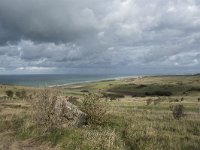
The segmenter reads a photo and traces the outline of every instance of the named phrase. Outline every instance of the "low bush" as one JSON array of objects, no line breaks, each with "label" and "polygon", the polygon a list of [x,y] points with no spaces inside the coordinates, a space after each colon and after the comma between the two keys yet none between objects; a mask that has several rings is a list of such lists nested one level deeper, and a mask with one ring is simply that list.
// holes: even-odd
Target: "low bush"
[{"label": "low bush", "polygon": [[[55,128],[60,128],[64,126],[62,125],[68,126],[69,124],[69,127],[75,118],[71,118],[72,116],[76,114],[72,114],[69,110],[70,108],[67,107],[65,101],[69,100],[71,102],[75,102],[74,100],[77,98],[73,97],[69,97],[62,99],[62,97],[58,97],[59,93],[56,91],[51,90],[47,89],[43,89],[45,90],[40,90],[34,98],[33,96],[33,113],[32,117],[34,122],[38,125],[43,127],[45,131],[48,131]],[[83,112],[87,114],[86,120],[86,124],[94,125],[98,125],[102,124],[105,120],[105,115],[107,111],[106,102],[103,100],[101,100],[100,96],[93,94],[88,93],[90,94],[85,95],[82,104],[79,103],[79,106]]]},{"label": "low bush", "polygon": [[87,90],[81,90],[80,92],[86,93],[90,92]]},{"label": "low bush", "polygon": [[18,91],[14,94],[19,98],[21,98],[21,92]]},{"label": "low bush", "polygon": [[172,112],[173,116],[175,119],[179,119],[184,116],[184,106],[180,104],[172,106],[170,106],[170,108]]},{"label": "low bush", "polygon": [[191,91],[195,91],[199,92],[200,91],[200,87],[193,87],[188,90],[190,92]]},{"label": "low bush", "polygon": [[19,98],[26,98],[27,96],[27,94],[25,90],[21,90],[23,91],[18,91],[14,94]]},{"label": "low bush", "polygon": [[[60,113],[57,113],[56,109],[57,93],[53,91],[48,89],[44,89],[44,90],[39,91],[35,97],[34,97],[32,101],[33,103],[33,114],[32,112],[33,121],[38,125],[43,127],[46,131],[55,128],[61,128],[62,118]],[[62,112],[62,111],[63,110],[59,111]],[[64,108],[64,105],[63,106]]]},{"label": "low bush", "polygon": [[139,85],[135,88],[142,88],[147,87],[147,85]]},{"label": "low bush", "polygon": [[10,98],[12,98],[14,96],[14,92],[10,90],[8,90],[7,92],[6,90],[6,95]]},{"label": "low bush", "polygon": [[100,125],[105,121],[106,117],[107,107],[105,101],[101,100],[101,97],[99,95],[88,93],[90,94],[85,95],[83,99],[82,110],[84,112],[87,114],[87,124],[94,125]]}]

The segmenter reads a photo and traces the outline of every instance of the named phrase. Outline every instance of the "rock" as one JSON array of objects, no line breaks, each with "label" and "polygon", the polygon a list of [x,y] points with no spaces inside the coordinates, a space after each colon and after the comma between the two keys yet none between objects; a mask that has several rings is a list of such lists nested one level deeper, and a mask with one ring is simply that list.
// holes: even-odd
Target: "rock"
[{"label": "rock", "polygon": [[61,99],[57,99],[55,107],[56,107],[56,111],[59,116],[62,120],[62,126],[64,127],[69,126],[80,127],[84,125],[85,125],[86,121],[87,114],[83,112],[75,105],[71,103],[65,99],[66,100]]}]

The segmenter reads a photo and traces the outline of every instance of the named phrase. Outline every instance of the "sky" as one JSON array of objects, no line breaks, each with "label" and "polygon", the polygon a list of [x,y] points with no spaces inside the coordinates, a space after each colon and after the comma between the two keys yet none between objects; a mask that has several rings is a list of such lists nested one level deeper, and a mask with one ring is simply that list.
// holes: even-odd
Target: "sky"
[{"label": "sky", "polygon": [[107,0],[0,0],[0,74],[11,74],[74,73],[99,73],[150,74],[175,74],[200,73],[200,0]]}]

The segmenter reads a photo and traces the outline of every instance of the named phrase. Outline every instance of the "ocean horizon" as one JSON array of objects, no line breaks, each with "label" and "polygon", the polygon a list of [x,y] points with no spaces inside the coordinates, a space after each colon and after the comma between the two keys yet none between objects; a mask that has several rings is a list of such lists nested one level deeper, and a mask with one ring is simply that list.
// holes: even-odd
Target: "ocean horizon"
[{"label": "ocean horizon", "polygon": [[14,85],[23,86],[32,86],[37,87],[52,86],[77,83],[85,82],[89,82],[96,81],[114,79],[129,76],[136,76],[134,75],[116,75],[106,74],[82,74],[84,75],[76,74],[29,74],[25,75],[0,75],[0,84]]}]

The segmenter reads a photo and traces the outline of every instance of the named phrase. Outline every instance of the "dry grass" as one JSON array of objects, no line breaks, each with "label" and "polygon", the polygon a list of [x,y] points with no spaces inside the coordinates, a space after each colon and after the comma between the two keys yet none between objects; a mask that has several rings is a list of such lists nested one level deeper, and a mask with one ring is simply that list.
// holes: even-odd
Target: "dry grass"
[{"label": "dry grass", "polygon": [[[198,99],[200,96],[198,92],[192,92],[188,95],[184,95],[165,97],[160,97],[159,102],[155,106],[154,103],[159,97],[126,97],[116,101],[110,101],[105,103],[102,99],[95,95],[83,98],[78,100],[78,104],[85,107],[91,116],[92,122],[87,125],[80,128],[74,128],[70,127],[62,128],[55,128],[55,117],[51,117],[46,121],[53,124],[49,125],[37,125],[30,118],[32,112],[30,108],[31,101],[20,101],[16,100],[0,102],[0,149],[49,149],[86,150],[91,149],[96,150],[130,150],[134,149],[143,150],[160,149],[165,150],[174,149],[179,150],[186,149],[199,150],[200,146],[200,123]],[[48,92],[40,91],[44,94],[38,93],[34,93],[40,96],[31,99],[38,104],[42,103],[35,110],[39,109],[41,115],[45,115],[52,112],[52,109],[47,109],[46,107],[50,108],[54,107],[55,95],[63,95],[53,91]],[[164,84],[170,82],[175,85],[183,80],[182,84],[190,83],[192,82],[191,78],[177,77],[174,80],[169,77],[161,78],[152,77],[143,79],[130,80],[130,82],[145,83],[150,84],[154,83]],[[174,118],[169,106],[180,104],[184,106],[185,110],[184,116],[178,120]],[[98,87],[103,86],[108,83],[97,83]],[[45,132],[47,126],[54,128]],[[147,102],[149,98],[153,101],[151,103]],[[174,102],[177,98],[180,102]],[[44,100],[48,100],[48,105]],[[184,100],[180,101],[183,96]],[[42,118],[39,122],[43,122]],[[65,90],[64,93],[68,93]]]},{"label": "dry grass", "polygon": [[[87,145],[92,150],[124,150],[124,144],[122,140],[121,140],[119,136],[115,131],[116,130],[110,130],[101,129],[99,133],[99,131],[89,131],[85,132],[84,137],[86,143],[84,144]],[[91,142],[88,142],[89,141]]]},{"label": "dry grass", "polygon": [[[107,112],[108,120],[99,127],[92,126],[88,126],[77,129],[73,128],[58,129],[54,129],[45,134],[43,126],[35,126],[33,122],[29,119],[28,114],[26,109],[14,115],[11,110],[16,111],[16,108],[10,107],[10,114],[8,113],[1,114],[1,123],[0,127],[1,131],[1,136],[6,135],[1,144],[9,148],[15,146],[17,150],[21,147],[28,149],[28,145],[34,149],[45,147],[52,149],[67,149],[72,150],[79,149],[83,150],[92,149],[107,150],[122,149],[165,149],[175,149],[179,150],[184,149],[199,149],[200,137],[200,127],[199,114],[195,113],[186,115],[186,116],[179,120],[175,120],[171,112],[159,111],[155,109],[139,109],[139,105],[146,107],[146,101],[132,100],[123,99],[122,101],[107,102],[107,108],[110,110]],[[155,107],[159,107],[168,103],[161,102]],[[26,139],[32,139],[34,144],[28,143]],[[186,100],[184,104],[188,104]],[[13,134],[5,134],[10,132]],[[149,107],[155,105],[151,104]],[[20,142],[21,140],[26,142]],[[39,138],[39,143],[37,142]]]}]

